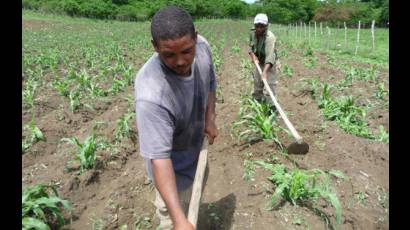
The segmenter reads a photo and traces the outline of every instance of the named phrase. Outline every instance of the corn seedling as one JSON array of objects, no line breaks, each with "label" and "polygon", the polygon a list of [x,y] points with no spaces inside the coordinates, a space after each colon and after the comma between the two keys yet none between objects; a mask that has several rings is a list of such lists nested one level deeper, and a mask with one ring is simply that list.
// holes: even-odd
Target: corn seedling
[{"label": "corn seedling", "polygon": [[309,46],[304,53],[304,56],[308,57],[309,56],[313,56],[313,51],[312,47]]},{"label": "corn seedling", "polygon": [[76,146],[78,150],[76,156],[76,161],[77,159],[80,163],[80,173],[84,171],[85,170],[93,168],[96,162],[97,157],[96,154],[97,147],[95,130],[93,128],[92,134],[86,138],[84,142],[80,143],[78,139],[75,137],[67,138],[63,138],[62,141],[66,141]]},{"label": "corn seedling", "polygon": [[356,198],[360,204],[365,205],[366,201],[368,197],[368,196],[365,192],[359,191],[361,192],[356,193]]},{"label": "corn seedling", "polygon": [[389,142],[389,133],[385,130],[384,126],[380,125],[379,128],[379,135],[378,135],[376,140],[379,141],[380,141],[384,142],[388,144]]},{"label": "corn seedling", "polygon": [[240,48],[238,43],[236,39],[235,41],[234,39],[233,44],[231,49],[233,53],[239,53],[240,52]]},{"label": "corn seedling", "polygon": [[272,113],[270,104],[263,101],[260,103],[256,100],[245,95],[242,106],[238,114],[238,121],[234,122],[232,126],[232,133],[238,140],[242,140],[251,141],[256,139],[271,140],[275,141],[281,148],[283,146],[278,138],[277,133],[283,129],[277,124],[277,117],[276,113]]},{"label": "corn seedling", "polygon": [[319,85],[319,81],[320,81],[319,77],[312,77],[314,78],[307,79],[303,79],[304,84],[308,85],[309,87],[309,89],[311,96],[314,100],[316,99],[317,91]]},{"label": "corn seedling", "polygon": [[88,90],[94,98],[97,97],[97,98],[99,97],[103,97],[107,96],[108,92],[104,91],[101,87],[98,86],[98,83],[92,84],[94,83],[90,83]]},{"label": "corn seedling", "polygon": [[355,105],[355,98],[352,96],[345,96],[341,97],[336,100],[333,99],[330,94],[330,89],[333,88],[326,83],[322,85],[323,87],[322,93],[318,102],[319,108],[321,108],[325,117],[329,120],[334,120],[344,130],[348,133],[358,136],[365,137],[370,139],[374,138],[367,127],[368,126],[364,119],[366,115],[366,111],[362,108]]},{"label": "corn seedling", "polygon": [[244,164],[244,172],[243,179],[247,181],[254,181],[254,178],[255,166],[253,162],[249,160],[245,160],[243,166]]},{"label": "corn seedling", "polygon": [[387,90],[385,88],[383,83],[379,83],[377,89],[376,94],[375,92],[375,97],[382,100],[385,100],[385,97],[389,94]]},{"label": "corn seedling", "polygon": [[34,118],[33,118],[30,123],[25,126],[24,129],[29,131],[29,136],[25,138],[25,139],[22,143],[22,151],[23,153],[35,143],[42,140],[44,141],[46,140],[41,130],[36,126]]},{"label": "corn seedling", "polygon": [[135,117],[135,113],[127,113],[129,114],[125,114],[118,119],[117,122],[117,127],[115,133],[115,139],[117,142],[121,140],[123,138],[130,138],[132,134],[131,131],[131,130],[128,124],[130,119]]},{"label": "corn seedling", "polygon": [[126,87],[127,83],[125,81],[115,78],[114,78],[111,88],[107,91],[113,95],[115,95],[119,92],[125,87]]},{"label": "corn seedling", "polygon": [[79,83],[80,88],[83,90],[88,90],[86,89],[90,88],[91,80],[92,79],[90,75],[88,74],[86,70],[82,70],[80,74],[78,75],[77,76],[77,80]]},{"label": "corn seedling", "polygon": [[138,216],[137,217],[137,218],[134,224],[135,225],[135,229],[137,230],[146,229],[151,229],[152,227],[151,218],[149,217],[142,217],[142,218]]},{"label": "corn seedling", "polygon": [[318,199],[321,198],[332,205],[335,209],[336,223],[336,229],[341,223],[341,205],[333,189],[330,185],[330,178],[328,174],[318,169],[306,170],[302,170],[298,169],[290,170],[281,164],[272,164],[261,161],[257,161],[254,163],[270,171],[273,174],[268,178],[276,187],[271,199],[269,210],[273,209],[278,203],[280,198],[284,198],[285,200],[290,202],[294,205],[301,204],[305,202],[311,202],[315,205]]},{"label": "corn seedling", "polygon": [[353,76],[355,75],[350,74],[346,74],[344,79],[339,82],[339,87],[348,87],[352,86],[353,82]]},{"label": "corn seedling", "polygon": [[34,105],[35,99],[35,95],[36,89],[38,85],[36,81],[35,81],[31,78],[29,78],[26,83],[26,86],[22,93],[22,98],[24,103],[28,108],[32,108]]},{"label": "corn seedling", "polygon": [[[70,212],[70,216],[72,214],[73,210],[69,204],[69,202],[58,197],[56,185],[49,185],[39,184],[34,186],[30,187],[24,189],[22,193],[22,229],[26,230],[33,229],[42,229],[47,230],[51,229],[50,225],[56,221],[57,221],[57,226],[53,226],[53,230],[56,227],[60,227],[64,225],[65,221],[63,213],[63,208]],[[50,189],[54,194],[50,194]]]},{"label": "corn seedling", "polygon": [[70,92],[69,89],[69,85],[68,81],[61,80],[57,77],[52,83],[52,86],[57,90],[60,95],[64,97],[68,97]]},{"label": "corn seedling", "polygon": [[103,220],[99,218],[98,219],[95,215],[90,219],[92,222],[92,230],[103,230],[104,224]]},{"label": "corn seedling", "polygon": [[70,110],[74,113],[79,107],[80,109],[81,104],[80,99],[80,91],[79,93],[78,89],[71,90],[68,96],[70,101]]},{"label": "corn seedling", "polygon": [[292,77],[293,75],[293,69],[287,64],[285,64],[282,73],[283,71],[283,74],[289,77]]},{"label": "corn seedling", "polygon": [[316,65],[317,59],[318,61],[317,57],[312,56],[308,56],[310,57],[303,59],[303,63],[306,67],[311,68],[312,68]]}]

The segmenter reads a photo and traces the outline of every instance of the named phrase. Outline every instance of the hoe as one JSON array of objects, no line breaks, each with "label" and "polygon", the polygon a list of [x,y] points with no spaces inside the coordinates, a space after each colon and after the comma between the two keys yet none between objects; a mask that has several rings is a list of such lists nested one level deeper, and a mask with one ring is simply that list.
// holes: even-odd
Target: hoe
[{"label": "hoe", "polygon": [[[303,140],[289,120],[279,104],[276,99],[266,80],[262,79],[265,86],[272,100],[280,115],[296,141],[290,144],[287,148],[288,153],[293,154],[306,154],[309,150],[309,145],[305,142]],[[258,63],[254,62],[257,68],[260,75],[261,77],[262,75],[262,71]]]},{"label": "hoe", "polygon": [[188,215],[188,219],[193,226],[197,229],[197,222],[200,202],[203,184],[207,162],[208,148],[208,140],[207,136],[204,137],[202,148],[200,152],[198,163],[194,180],[193,185],[190,203],[189,206]]}]

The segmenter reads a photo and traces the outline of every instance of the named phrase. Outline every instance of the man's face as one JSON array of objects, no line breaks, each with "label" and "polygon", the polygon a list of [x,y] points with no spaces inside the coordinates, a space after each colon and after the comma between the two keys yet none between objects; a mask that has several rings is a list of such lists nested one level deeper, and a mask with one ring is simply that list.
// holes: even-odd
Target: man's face
[{"label": "man's face", "polygon": [[255,32],[257,36],[259,36],[263,34],[267,29],[267,25],[261,24],[255,24]]},{"label": "man's face", "polygon": [[159,40],[158,44],[154,45],[155,50],[159,55],[161,59],[165,64],[169,68],[179,75],[185,76],[189,76],[191,72],[191,66],[193,62],[195,56],[196,34],[194,39],[191,35],[192,34],[188,34],[174,40]]}]

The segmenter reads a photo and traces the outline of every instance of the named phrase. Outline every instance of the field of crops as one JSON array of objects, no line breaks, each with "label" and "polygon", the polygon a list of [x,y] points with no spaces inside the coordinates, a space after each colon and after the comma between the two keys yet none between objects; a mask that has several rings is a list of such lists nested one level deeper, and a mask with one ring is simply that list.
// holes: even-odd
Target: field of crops
[{"label": "field of crops", "polygon": [[[209,174],[203,195],[199,218],[199,229],[389,229],[389,95],[388,30],[376,29],[376,50],[369,41],[369,28],[361,31],[363,39],[358,54],[354,56],[355,31],[350,28],[349,37],[351,45],[343,48],[344,29],[336,30],[341,38],[335,37],[332,43],[326,43],[326,35],[317,38],[298,35],[285,26],[271,25],[270,29],[278,38],[278,50],[281,66],[276,91],[279,102],[300,134],[311,147],[307,155],[289,155],[284,147],[293,141],[280,117],[269,113],[265,104],[259,104],[251,99],[253,66],[247,55],[250,21],[209,19],[194,22],[198,32],[210,41],[217,73],[217,123],[220,134],[209,150]],[[46,15],[23,11],[22,116],[22,145],[23,225],[70,229],[155,229],[159,221],[155,216],[153,185],[147,179],[143,162],[140,156],[135,120],[133,88],[135,74],[153,52],[150,41],[149,22],[124,22],[83,19]]]}]

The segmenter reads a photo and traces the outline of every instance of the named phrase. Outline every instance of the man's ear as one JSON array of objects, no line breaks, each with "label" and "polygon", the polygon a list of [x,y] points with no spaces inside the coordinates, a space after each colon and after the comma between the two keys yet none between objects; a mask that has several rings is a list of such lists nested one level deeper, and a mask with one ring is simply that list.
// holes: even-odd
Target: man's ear
[{"label": "man's ear", "polygon": [[155,41],[152,39],[151,42],[155,50],[155,51],[159,53],[158,51],[159,51],[158,47]]},{"label": "man's ear", "polygon": [[199,32],[195,31],[194,40],[196,43],[197,39],[198,33]]}]

